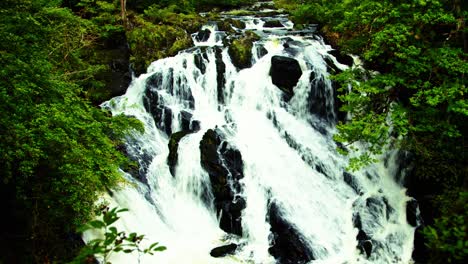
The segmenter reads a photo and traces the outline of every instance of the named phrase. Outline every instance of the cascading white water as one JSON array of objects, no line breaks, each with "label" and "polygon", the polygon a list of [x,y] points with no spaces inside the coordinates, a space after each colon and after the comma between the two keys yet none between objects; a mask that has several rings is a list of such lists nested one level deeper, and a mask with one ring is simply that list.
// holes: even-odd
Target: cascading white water
[{"label": "cascading white water", "polygon": [[[133,80],[125,95],[113,99],[102,105],[115,115],[123,114],[139,118],[145,125],[145,134],[135,133],[128,137],[127,152],[139,161],[141,168],[138,181],[126,174],[130,184],[108,198],[112,206],[128,208],[129,212],[122,214],[117,227],[146,235],[143,246],[158,241],[169,249],[153,256],[117,254],[112,255],[112,263],[257,263],[276,263],[275,259],[269,252],[273,237],[268,218],[270,204],[274,203],[280,212],[281,218],[301,234],[303,244],[313,252],[313,263],[409,263],[411,258],[414,229],[406,221],[406,203],[410,198],[405,195],[405,190],[393,180],[395,169],[391,162],[377,164],[365,170],[351,174],[345,172],[347,160],[335,152],[336,146],[332,139],[335,119],[333,89],[328,76],[326,58],[335,63],[338,68],[345,69],[328,52],[332,49],[317,36],[302,36],[276,28],[270,33],[265,33],[262,20],[254,17],[241,17],[250,29],[258,30],[262,38],[253,45],[253,67],[238,71],[232,63],[227,50],[217,36],[216,27],[212,25],[204,27],[213,33],[207,41],[195,41],[196,47],[171,58],[156,61],[148,68],[148,72]],[[239,181],[242,190],[236,195],[246,200],[246,207],[242,211],[242,236],[229,235],[219,228],[219,218],[214,207],[209,174],[201,166],[200,142],[206,131],[218,127],[227,142],[241,153],[244,177]],[[290,57],[298,61],[303,73],[294,90],[294,96],[288,101],[284,100],[283,92],[274,85],[270,76],[271,60],[276,55]],[[199,129],[182,137],[178,147],[178,161],[173,177],[167,164],[169,133],[184,130],[184,117],[188,114],[190,126],[199,125]],[[311,90],[315,87],[320,87],[323,97],[324,116],[311,113]],[[240,245],[234,255],[218,258],[210,257],[210,251],[214,248],[232,242]],[[360,230],[372,241],[372,253],[368,257],[357,249]],[[217,59],[224,63],[223,102],[220,102]],[[158,106],[156,119],[147,109],[157,105],[147,106],[149,94],[156,94]],[[290,28],[292,24],[283,17],[279,17],[283,24]],[[262,57],[258,51],[260,46],[268,52]]]}]

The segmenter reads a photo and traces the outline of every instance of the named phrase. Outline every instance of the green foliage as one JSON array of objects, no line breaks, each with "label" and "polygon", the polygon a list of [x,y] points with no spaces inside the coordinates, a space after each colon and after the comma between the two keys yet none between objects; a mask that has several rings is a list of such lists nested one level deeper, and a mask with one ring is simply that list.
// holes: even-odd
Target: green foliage
[{"label": "green foliage", "polygon": [[[138,72],[144,72],[147,66],[155,60],[170,56],[174,56],[181,50],[188,48],[192,46],[192,39],[187,33],[187,31],[179,25],[154,24],[140,15],[135,15],[130,18],[134,27],[127,32],[127,37],[131,50],[133,51],[131,61]],[[157,15],[146,12],[153,16],[147,16],[151,19],[155,19]],[[183,23],[186,23],[191,20],[187,20]],[[168,14],[173,14],[169,12]]]},{"label": "green foliage", "polygon": [[436,219],[434,225],[426,227],[423,231],[423,233],[426,239],[426,245],[429,249],[431,253],[431,263],[464,263],[468,257],[468,228],[466,224],[468,221],[468,192],[464,191],[457,192],[452,192],[439,197],[437,202],[441,203],[439,208],[442,208],[442,216]]},{"label": "green foliage", "polygon": [[[19,245],[13,251],[2,246],[2,259],[7,263],[42,263],[61,260],[74,254],[72,247],[64,238],[93,215],[95,201],[100,194],[122,181],[117,168],[128,164],[127,159],[116,149],[121,137],[129,129],[142,127],[135,121],[124,117],[112,118],[106,113],[92,106],[88,100],[90,88],[103,85],[93,81],[95,74],[103,69],[102,65],[90,62],[97,32],[94,24],[72,14],[69,9],[59,8],[59,1],[3,1],[0,13],[0,60],[3,66],[0,72],[0,136],[1,180],[0,187],[3,200],[15,205],[5,213],[15,218],[11,220],[16,224],[4,232],[7,237],[13,237]],[[16,232],[23,234],[18,237]]]},{"label": "green foliage", "polygon": [[79,230],[82,233],[91,230],[103,233],[103,237],[94,239],[88,242],[88,244],[82,249],[80,253],[70,264],[77,264],[86,263],[94,258],[102,259],[103,263],[110,264],[109,259],[111,254],[121,252],[128,254],[136,251],[139,254],[147,254],[152,255],[156,252],[164,251],[167,247],[161,246],[157,242],[152,244],[147,248],[142,248],[140,244],[144,239],[144,235],[140,235],[136,233],[132,233],[128,234],[123,231],[119,231],[116,227],[112,226],[119,218],[118,214],[129,210],[114,208],[109,210],[109,207],[105,207],[101,210],[102,220],[93,220],[82,226]]},{"label": "green foliage", "polygon": [[[291,11],[295,23],[320,23],[323,36],[342,51],[361,55],[366,69],[350,69],[333,77],[341,86],[338,92],[343,104],[341,110],[351,113],[351,120],[338,124],[339,133],[334,137],[336,141],[349,145],[360,141],[361,151],[357,154],[351,149],[339,149],[340,153],[351,155],[350,169],[358,169],[374,161],[374,157],[390,148],[400,148],[413,154],[414,170],[411,177],[415,177],[421,187],[417,191],[425,195],[435,197],[434,212],[430,217],[436,219],[434,225],[426,227],[424,232],[432,263],[462,263],[467,258],[466,219],[466,193],[467,183],[466,142],[468,108],[466,102],[468,65],[467,44],[465,20],[468,13],[465,5],[460,1],[436,0],[384,1],[362,0],[331,1],[319,0],[293,1],[277,0],[276,4]],[[452,190],[457,190],[457,196],[449,195]],[[433,219],[426,219],[430,224]]]}]

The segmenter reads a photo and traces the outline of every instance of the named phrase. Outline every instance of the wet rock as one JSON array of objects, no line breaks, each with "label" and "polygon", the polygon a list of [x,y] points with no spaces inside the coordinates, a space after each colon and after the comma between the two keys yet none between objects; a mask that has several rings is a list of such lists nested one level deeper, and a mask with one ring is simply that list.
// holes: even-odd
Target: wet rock
[{"label": "wet rock", "polygon": [[284,27],[282,23],[278,20],[270,20],[266,21],[264,25],[263,26],[263,27],[268,28],[280,27]]},{"label": "wet rock", "polygon": [[213,257],[223,257],[227,255],[234,254],[234,253],[238,247],[238,245],[233,243],[230,244],[218,247],[215,248],[211,250],[210,255]]},{"label": "wet rock", "polygon": [[327,65],[328,71],[334,74],[335,74],[343,72],[338,68],[330,57],[326,56],[323,57],[323,58]]},{"label": "wet rock", "polygon": [[241,69],[248,68],[252,66],[252,52],[253,42],[254,42],[260,39],[258,35],[251,31],[245,31],[243,36],[237,39],[233,40],[229,47],[228,52],[231,58],[232,62],[237,68]]},{"label": "wet rock", "polygon": [[259,45],[258,44],[257,49],[258,58],[261,58],[267,54],[268,54],[268,51],[263,47],[265,46]]},{"label": "wet rock", "polygon": [[292,58],[281,56],[273,56],[271,60],[270,76],[271,76],[273,84],[274,84],[284,92],[286,96],[286,100],[289,100],[294,94],[293,90],[302,74],[302,71],[298,62],[298,61]]},{"label": "wet rock", "polygon": [[161,88],[163,79],[162,73],[161,72],[157,72],[147,78],[146,83],[147,88],[148,86],[156,88]]},{"label": "wet rock", "polygon": [[354,62],[353,58],[349,55],[342,53],[337,50],[332,50],[328,52],[330,53],[329,54],[333,55],[337,60],[340,63],[348,66],[352,66]]},{"label": "wet rock", "polygon": [[271,231],[274,237],[271,247],[269,249],[269,253],[274,256],[278,263],[294,264],[307,263],[314,259],[312,250],[306,246],[305,240],[296,228],[282,217],[280,209],[276,204],[272,203],[269,209],[268,217],[271,227]]},{"label": "wet rock", "polygon": [[190,126],[190,130],[194,132],[198,132],[201,128],[201,125],[199,120],[192,120]]},{"label": "wet rock", "polygon": [[131,139],[127,139],[129,140],[126,145],[119,145],[118,150],[126,156],[128,157],[131,162],[125,166],[121,168],[128,173],[133,177],[143,183],[147,184],[146,174],[149,167],[151,163],[154,155],[147,150],[139,147],[138,143]]},{"label": "wet rock", "polygon": [[241,155],[239,151],[234,149],[225,142],[223,134],[219,129],[209,129],[204,135],[200,143],[201,166],[208,172],[214,200],[214,204],[218,215],[221,215],[220,220],[220,228],[226,232],[231,234],[242,235],[241,212],[246,206],[245,200],[241,197],[238,197],[236,194],[241,192],[241,186],[239,180],[243,178],[243,164]]},{"label": "wet rock", "polygon": [[220,103],[224,103],[224,88],[226,81],[225,77],[226,67],[222,57],[222,49],[218,48],[216,48],[215,53],[215,59],[217,74],[217,88],[218,102]]},{"label": "wet rock", "polygon": [[164,107],[163,110],[162,114],[163,118],[163,128],[167,135],[171,135],[172,131],[172,109],[168,107]]},{"label": "wet rock", "polygon": [[331,122],[333,121],[334,114],[334,110],[331,104],[332,96],[331,91],[327,87],[325,81],[321,76],[317,76],[313,71],[310,76],[311,88],[309,94],[309,108],[311,113],[326,121]]},{"label": "wet rock", "polygon": [[346,183],[358,194],[362,194],[362,187],[357,180],[355,176],[345,171],[343,173],[343,178],[345,183]]},{"label": "wet rock", "polygon": [[192,130],[190,128],[191,121],[193,116],[192,113],[189,112],[185,110],[182,110],[180,113],[180,115],[181,127],[183,131],[188,131]]},{"label": "wet rock", "polygon": [[198,53],[197,52],[194,56],[194,60],[195,66],[199,69],[202,74],[205,74],[206,72],[206,66],[203,58],[204,58],[202,54]]},{"label": "wet rock", "polygon": [[353,219],[353,225],[359,230],[356,238],[358,242],[357,248],[361,253],[365,253],[367,257],[368,258],[369,258],[372,252],[372,243],[369,236],[363,229],[363,227],[361,217],[359,214],[356,214]]},{"label": "wet rock", "polygon": [[159,106],[159,95],[156,89],[152,87],[148,87],[145,92],[145,96],[143,98],[143,104],[147,112],[149,112],[153,117],[156,123],[160,120],[161,120],[162,114],[162,110]]},{"label": "wet rock", "polygon": [[420,217],[419,212],[418,203],[416,200],[412,199],[413,200],[408,201],[406,205],[406,215],[407,221],[411,226],[416,227],[420,225]]},{"label": "wet rock", "polygon": [[242,21],[229,18],[221,21],[219,21],[217,22],[218,28],[220,31],[224,31],[229,33],[233,33],[236,31],[232,28],[234,27],[238,29],[245,29],[246,27],[246,26],[245,22]]},{"label": "wet rock", "polygon": [[178,160],[178,148],[180,140],[188,134],[191,132],[187,131],[179,131],[181,132],[173,133],[170,137],[170,139],[168,144],[169,152],[167,160],[167,163],[169,167],[170,171],[173,176],[175,176],[175,170]]},{"label": "wet rock", "polygon": [[195,37],[195,39],[199,42],[205,42],[210,38],[211,32],[209,29],[203,29],[205,30],[200,30]]},{"label": "wet rock", "polygon": [[369,258],[371,256],[373,245],[371,241],[369,240],[358,241],[358,246],[357,246],[360,252],[363,254],[365,253],[367,258]]}]

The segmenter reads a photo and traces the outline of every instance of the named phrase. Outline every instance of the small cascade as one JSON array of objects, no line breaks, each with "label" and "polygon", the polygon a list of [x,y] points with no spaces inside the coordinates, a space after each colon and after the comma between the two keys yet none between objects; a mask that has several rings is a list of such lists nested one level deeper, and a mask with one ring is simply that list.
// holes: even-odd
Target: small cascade
[{"label": "small cascade", "polygon": [[[232,23],[228,33],[215,22],[209,23],[192,36],[196,46],[173,57],[153,62],[146,73],[133,80],[125,95],[114,98],[102,105],[115,115],[124,114],[138,119],[146,126],[143,134],[136,132],[127,138],[126,151],[140,166],[139,171],[124,172],[130,184],[109,197],[111,205],[130,209],[117,224],[119,228],[145,234],[144,246],[156,241],[167,247],[166,251],[153,255],[113,254],[111,263],[145,263],[410,263],[415,227],[407,222],[407,205],[411,200],[394,178],[396,172],[395,153],[389,153],[386,165],[382,162],[358,172],[346,172],[347,160],[336,152],[336,145],[332,138],[337,120],[336,92],[329,78],[330,69],[343,70],[350,66],[341,64],[330,54],[332,50],[315,31],[313,26],[297,32],[285,15],[259,16],[234,16],[225,14],[223,19],[242,23]],[[232,42],[252,32],[257,36],[252,42],[250,67],[239,68],[231,57],[229,49]]]}]

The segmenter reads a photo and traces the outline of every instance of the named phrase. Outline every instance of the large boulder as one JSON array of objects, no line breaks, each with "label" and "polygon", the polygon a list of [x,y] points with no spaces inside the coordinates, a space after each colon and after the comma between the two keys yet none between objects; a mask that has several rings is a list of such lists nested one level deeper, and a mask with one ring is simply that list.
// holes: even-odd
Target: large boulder
[{"label": "large boulder", "polygon": [[278,20],[268,20],[267,22],[266,20],[263,26],[263,27],[268,28],[280,27],[284,27],[282,23]]},{"label": "large boulder", "polygon": [[200,143],[201,164],[204,169],[208,172],[210,180],[212,192],[214,197],[214,204],[218,215],[220,215],[220,228],[226,232],[231,234],[242,235],[241,212],[246,206],[245,200],[237,195],[241,191],[241,187],[239,180],[243,178],[243,164],[241,155],[239,151],[231,147],[224,139],[223,133],[218,129],[209,129],[204,135]]},{"label": "large boulder", "polygon": [[252,31],[245,31],[244,35],[241,37],[232,41],[231,45],[229,47],[228,52],[231,58],[232,62],[237,68],[241,69],[248,68],[252,66],[252,51],[253,43],[261,38]]},{"label": "large boulder", "polygon": [[230,244],[218,247],[215,248],[211,250],[210,255],[213,257],[223,257],[227,255],[234,254],[234,253],[238,247],[238,245],[237,245],[233,243]]},{"label": "large boulder", "polygon": [[210,38],[211,32],[209,29],[203,29],[205,30],[201,30],[196,34],[195,39],[199,42],[205,42]]},{"label": "large boulder", "polygon": [[307,263],[315,259],[312,250],[307,246],[304,238],[294,226],[283,218],[279,207],[275,203],[271,203],[269,210],[268,217],[271,227],[271,231],[273,235],[273,239],[271,247],[269,248],[269,252],[277,261],[277,263],[292,264],[298,264]]},{"label": "large boulder", "polygon": [[272,79],[273,84],[282,90],[286,94],[286,99],[290,99],[294,94],[293,89],[297,84],[302,74],[301,68],[297,60],[288,57],[282,56],[273,56],[271,59],[271,67],[269,72]]}]

